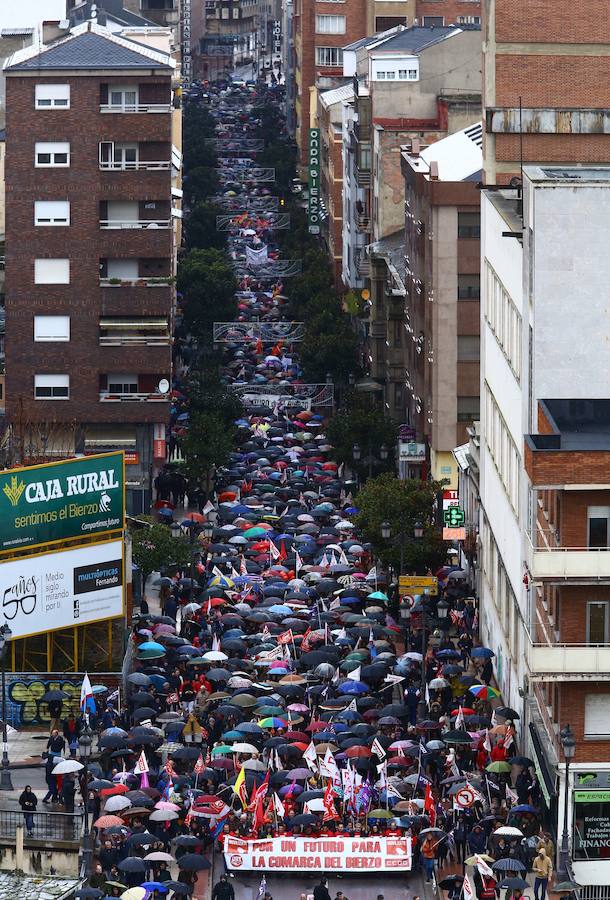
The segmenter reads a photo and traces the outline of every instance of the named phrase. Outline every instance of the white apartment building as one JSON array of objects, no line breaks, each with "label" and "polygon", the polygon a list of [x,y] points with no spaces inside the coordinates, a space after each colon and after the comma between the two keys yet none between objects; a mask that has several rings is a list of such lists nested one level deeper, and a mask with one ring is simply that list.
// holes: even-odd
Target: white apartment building
[{"label": "white apartment building", "polygon": [[610,882],[610,858],[586,836],[591,824],[610,815],[610,469],[610,304],[608,300],[610,270],[607,237],[610,227],[610,167],[525,167],[522,199],[516,188],[482,192],[481,229],[481,388],[479,552],[482,641],[494,651],[498,683],[505,702],[519,713],[520,746],[535,762],[544,800],[562,832],[565,769],[559,731],[569,723],[576,741],[576,753],[570,770],[568,812],[573,870],[587,900],[603,900]]}]

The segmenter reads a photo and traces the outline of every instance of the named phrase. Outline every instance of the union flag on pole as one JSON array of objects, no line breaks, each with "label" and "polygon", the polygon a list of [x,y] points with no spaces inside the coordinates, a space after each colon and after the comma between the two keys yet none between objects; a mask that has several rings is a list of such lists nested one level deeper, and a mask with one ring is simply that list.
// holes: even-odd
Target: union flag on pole
[{"label": "union flag on pole", "polygon": [[332,782],[329,781],[324,794],[323,801],[324,809],[323,822],[334,820],[339,818],[334,804],[333,789]]},{"label": "union flag on pole", "polygon": [[198,775],[203,773],[205,769],[205,765],[203,757],[201,753],[200,753],[194,767],[194,773]]},{"label": "union flag on pole", "polygon": [[292,643],[294,640],[292,629],[290,629],[278,635],[277,639],[278,643],[282,645]]}]

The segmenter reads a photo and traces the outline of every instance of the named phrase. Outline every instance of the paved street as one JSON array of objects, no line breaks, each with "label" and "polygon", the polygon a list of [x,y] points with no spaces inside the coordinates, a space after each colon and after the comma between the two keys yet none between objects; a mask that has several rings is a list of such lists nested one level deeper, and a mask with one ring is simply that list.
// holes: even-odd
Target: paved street
[{"label": "paved street", "polygon": [[[424,890],[425,886],[418,875],[409,879],[398,876],[353,876],[340,877],[334,876],[329,879],[329,893],[333,899],[338,891],[343,891],[348,900],[375,900],[378,894],[383,894],[385,900],[408,900],[416,895],[425,900],[432,900],[433,894],[429,889],[427,895]],[[292,875],[267,875],[267,890],[271,893],[273,900],[299,900],[301,893],[312,894],[320,876],[309,876],[296,873]],[[261,876],[257,873],[249,876],[241,875],[231,879],[237,900],[256,900],[259,890]]]}]

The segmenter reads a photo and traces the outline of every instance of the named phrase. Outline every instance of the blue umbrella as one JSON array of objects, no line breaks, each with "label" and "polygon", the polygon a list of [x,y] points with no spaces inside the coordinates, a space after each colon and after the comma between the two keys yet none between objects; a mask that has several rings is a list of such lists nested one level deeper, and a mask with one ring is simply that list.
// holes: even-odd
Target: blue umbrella
[{"label": "blue umbrella", "polygon": [[164,893],[168,893],[168,889],[163,882],[149,881],[151,882],[145,882],[140,885],[148,891],[156,891]]},{"label": "blue umbrella", "polygon": [[341,694],[354,695],[359,695],[367,693],[370,689],[367,685],[359,681],[347,680],[339,685],[339,690]]},{"label": "blue umbrella", "polygon": [[165,677],[157,674],[153,674],[149,676],[150,680],[157,690],[161,690],[166,682]]},{"label": "blue umbrella", "polygon": [[509,811],[509,815],[512,815],[516,813],[525,813],[538,814],[539,810],[529,804],[522,804],[512,807]]},{"label": "blue umbrella", "polygon": [[173,516],[173,512],[172,510],[165,507],[158,510],[158,514],[163,517],[170,518],[174,517]]},{"label": "blue umbrella", "polygon": [[242,733],[246,734],[263,735],[263,729],[255,723],[251,722],[244,722],[239,724],[237,730]]},{"label": "blue umbrella", "polygon": [[288,606],[281,604],[277,604],[268,608],[268,612],[273,615],[288,616],[292,614],[293,610]]},{"label": "blue umbrella", "polygon": [[148,641],[139,645],[138,650],[139,652],[148,651],[155,651],[165,653],[165,648],[159,643],[152,641]]},{"label": "blue umbrella", "polygon": [[442,659],[456,659],[461,658],[461,654],[458,651],[449,649],[444,649],[436,652],[437,658]]},{"label": "blue umbrella", "polygon": [[[492,658],[496,655],[490,648],[482,647],[475,647],[471,652],[471,657],[478,658],[483,658],[488,659]],[[440,652],[436,654],[440,657]]]}]

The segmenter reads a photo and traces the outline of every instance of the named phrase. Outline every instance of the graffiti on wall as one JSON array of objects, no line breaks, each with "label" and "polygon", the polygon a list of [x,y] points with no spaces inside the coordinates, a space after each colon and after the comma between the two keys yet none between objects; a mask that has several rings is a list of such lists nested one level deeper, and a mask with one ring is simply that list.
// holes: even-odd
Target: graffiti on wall
[{"label": "graffiti on wall", "polygon": [[63,690],[70,698],[63,701],[62,714],[67,715],[71,712],[77,712],[79,708],[82,679],[77,681],[60,678],[38,678],[25,675],[16,675],[7,684],[7,719],[15,727],[26,725],[42,724],[51,722],[47,704],[40,700],[48,690]]}]

